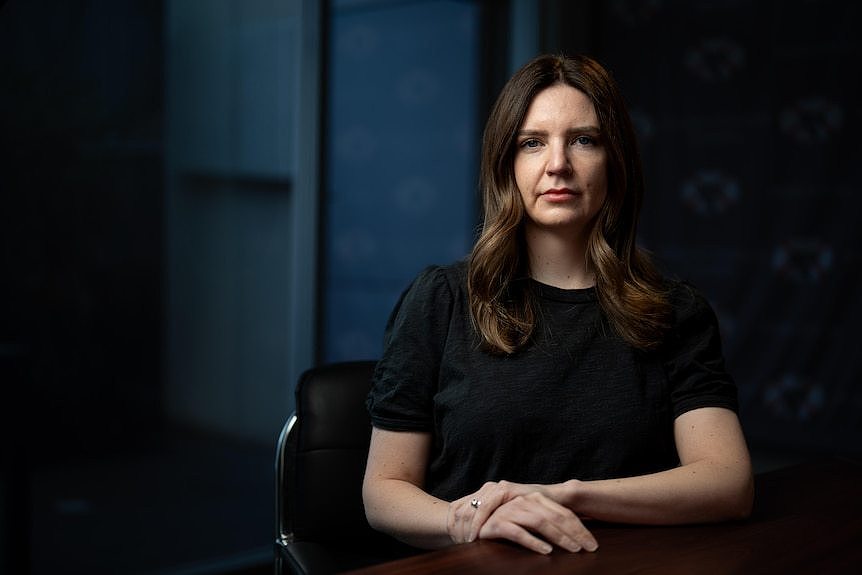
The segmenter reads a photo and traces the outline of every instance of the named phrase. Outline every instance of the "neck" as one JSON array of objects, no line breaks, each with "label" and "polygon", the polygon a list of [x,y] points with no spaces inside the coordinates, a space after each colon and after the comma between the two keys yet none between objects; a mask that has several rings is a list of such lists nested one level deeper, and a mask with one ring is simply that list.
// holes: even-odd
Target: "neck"
[{"label": "neck", "polygon": [[576,237],[566,234],[559,234],[552,231],[532,229],[527,228],[525,236],[529,258],[531,275],[535,280],[545,284],[564,289],[581,289],[591,287],[595,284],[595,275],[588,271],[586,263],[586,238]]}]

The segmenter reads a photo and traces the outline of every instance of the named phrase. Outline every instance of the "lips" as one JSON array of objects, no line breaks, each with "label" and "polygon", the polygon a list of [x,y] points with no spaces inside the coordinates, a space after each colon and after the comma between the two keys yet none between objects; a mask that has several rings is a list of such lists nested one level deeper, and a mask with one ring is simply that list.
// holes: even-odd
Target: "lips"
[{"label": "lips", "polygon": [[555,189],[549,189],[539,195],[549,201],[565,201],[574,198],[577,194],[574,190],[567,188],[559,188]]}]

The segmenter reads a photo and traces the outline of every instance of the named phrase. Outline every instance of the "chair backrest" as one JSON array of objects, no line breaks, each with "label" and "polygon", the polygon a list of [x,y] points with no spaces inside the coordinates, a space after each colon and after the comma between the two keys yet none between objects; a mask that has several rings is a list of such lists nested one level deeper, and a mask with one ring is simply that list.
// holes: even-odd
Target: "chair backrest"
[{"label": "chair backrest", "polygon": [[379,537],[367,524],[362,501],[361,488],[370,440],[371,426],[365,405],[375,364],[372,360],[332,364],[312,369],[304,373],[297,384],[295,416],[288,421],[279,439],[276,460],[276,494],[277,542],[350,540],[354,542]]}]

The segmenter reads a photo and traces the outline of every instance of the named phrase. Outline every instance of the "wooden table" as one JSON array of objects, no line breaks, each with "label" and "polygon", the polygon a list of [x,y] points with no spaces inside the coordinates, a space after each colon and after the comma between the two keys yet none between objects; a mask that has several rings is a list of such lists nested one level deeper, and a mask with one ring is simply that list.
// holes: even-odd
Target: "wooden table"
[{"label": "wooden table", "polygon": [[591,529],[601,546],[597,552],[572,554],[557,549],[547,557],[507,543],[485,540],[431,552],[355,571],[353,575],[419,575],[461,573],[473,575],[580,574],[662,574],[839,573],[862,573],[862,462],[848,459],[827,459],[757,475],[755,507],[751,518],[743,522],[675,527],[653,527],[592,524]]}]

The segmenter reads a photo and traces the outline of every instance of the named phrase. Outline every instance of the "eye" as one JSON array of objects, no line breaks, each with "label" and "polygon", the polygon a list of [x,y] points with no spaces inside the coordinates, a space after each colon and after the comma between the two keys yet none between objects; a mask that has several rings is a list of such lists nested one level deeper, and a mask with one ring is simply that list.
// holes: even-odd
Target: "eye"
[{"label": "eye", "polygon": [[579,145],[583,146],[587,146],[595,144],[595,138],[586,135],[582,135],[577,137],[573,141],[573,143]]},{"label": "eye", "polygon": [[520,147],[526,149],[535,149],[541,145],[541,141],[535,138],[530,138],[525,140],[520,143]]}]

